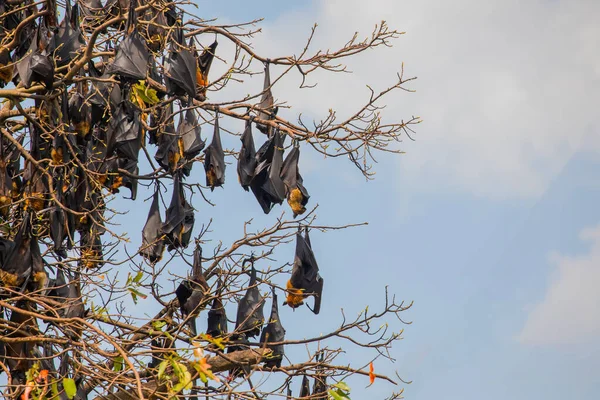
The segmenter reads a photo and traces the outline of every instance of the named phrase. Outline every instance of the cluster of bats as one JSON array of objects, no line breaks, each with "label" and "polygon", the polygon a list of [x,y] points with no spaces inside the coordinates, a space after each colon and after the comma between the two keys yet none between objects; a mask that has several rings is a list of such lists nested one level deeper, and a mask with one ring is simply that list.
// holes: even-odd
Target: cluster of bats
[{"label": "cluster of bats", "polygon": [[[272,352],[265,364],[268,367],[280,367],[284,352],[283,344],[285,332],[280,320],[276,292],[272,290],[272,306],[270,316],[264,329],[265,318],[263,310],[266,299],[261,295],[253,256],[248,260],[251,264],[250,278],[246,292],[238,303],[236,317],[235,330],[230,336],[230,342],[237,344],[228,348],[228,353],[248,348],[248,339],[260,335],[260,342],[265,344]],[[228,321],[221,296],[223,286],[219,281],[215,294],[210,294],[210,289],[201,267],[202,251],[198,243],[195,249],[191,276],[180,283],[176,290],[176,294],[182,316],[187,323],[193,336],[197,335],[195,319],[212,297],[212,304],[208,313],[207,334],[213,337],[225,337],[228,333]],[[315,314],[319,314],[323,285],[323,280],[319,274],[319,269],[311,246],[307,228],[304,228],[304,235],[299,231],[296,235],[296,248],[291,277],[287,284],[287,295],[284,304],[297,309],[304,301],[309,296],[314,296],[314,306],[312,310]]]},{"label": "cluster of bats", "polygon": [[[194,210],[185,197],[184,182],[203,151],[206,185],[212,189],[224,185],[226,164],[219,125],[219,113],[216,109],[212,141],[207,147],[193,105],[206,99],[209,72],[217,49],[217,41],[198,53],[193,35],[187,41],[180,16],[172,5],[136,13],[137,0],[110,0],[104,5],[98,0],[80,0],[73,6],[66,0],[64,18],[58,23],[56,0],[45,1],[40,9],[33,0],[13,1],[0,0],[0,86],[38,87],[33,111],[21,111],[27,114],[25,129],[4,123],[0,137],[0,219],[15,222],[0,234],[0,298],[10,299],[21,293],[40,293],[56,306],[52,316],[63,318],[85,317],[86,311],[81,299],[80,271],[99,268],[104,264],[102,236],[106,231],[104,220],[106,192],[115,193],[126,187],[135,201],[139,177],[138,156],[146,141],[157,148],[153,158],[173,181],[173,194],[163,222],[161,215],[159,187],[157,183],[144,229],[139,253],[150,263],[159,263],[166,247],[169,251],[188,247],[194,226]],[[300,150],[296,140],[284,158],[286,134],[275,127],[277,115],[267,62],[264,75],[264,88],[254,116],[249,114],[242,136],[237,165],[238,179],[244,190],[252,192],[265,214],[286,199],[295,217],[305,212],[309,196],[298,169]],[[239,302],[230,352],[247,348],[248,338],[257,336],[273,351],[265,364],[271,367],[281,366],[285,330],[281,324],[275,291],[270,316],[265,325],[263,310],[265,299],[261,294],[253,259],[247,292]],[[310,296],[314,296],[313,313],[319,314],[323,284],[307,231],[297,233],[295,257],[291,277],[287,283],[285,304],[296,309]],[[180,284],[176,292],[183,316],[195,336],[195,319],[211,294],[201,266],[202,251],[197,244],[191,276]],[[101,27],[125,33],[114,49],[114,58],[104,54],[100,63],[89,60],[69,82],[64,79],[70,68],[84,56],[90,35],[83,35]],[[39,353],[38,347],[26,341],[0,345],[0,361],[7,363],[14,379],[23,378],[31,363],[31,357]],[[214,337],[229,335],[220,284],[208,315],[208,333]],[[68,251],[76,249],[75,233],[79,233],[79,268],[50,267],[42,255],[40,243],[60,261],[69,257]],[[34,317],[12,309],[9,321],[28,328],[6,333],[6,337],[21,337],[40,330]],[[137,91],[151,86],[151,80],[167,90],[155,92],[160,106],[151,106]],[[52,373],[68,374],[68,358],[66,352],[58,369],[46,359],[44,367]],[[76,340],[82,333],[71,326],[55,326],[65,335]],[[252,129],[253,123],[267,138],[257,151]],[[36,305],[19,299],[17,309],[35,310]],[[53,349],[49,345],[42,358],[51,359]],[[126,13],[127,20],[105,24]],[[54,279],[46,271],[54,269]]]}]

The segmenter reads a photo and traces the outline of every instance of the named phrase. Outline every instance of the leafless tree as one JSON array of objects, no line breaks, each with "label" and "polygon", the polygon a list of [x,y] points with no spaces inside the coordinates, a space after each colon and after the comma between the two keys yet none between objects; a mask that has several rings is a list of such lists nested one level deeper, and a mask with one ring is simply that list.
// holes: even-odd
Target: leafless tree
[{"label": "leafless tree", "polygon": [[[419,117],[383,119],[387,95],[400,90],[410,92],[403,68],[389,87],[371,93],[354,113],[343,117],[331,109],[323,120],[309,123],[300,115],[295,122],[281,117],[277,110],[290,107],[276,96],[279,82],[288,74],[300,74],[302,90],[311,90],[313,72],[346,73],[344,59],[378,47],[390,47],[402,33],[380,23],[366,39],[354,34],[340,49],[311,51],[317,30],[314,26],[304,46],[294,55],[268,56],[256,53],[251,42],[260,32],[261,19],[228,26],[194,15],[193,1],[148,0],[140,3],[127,0],[78,0],[74,4],[51,0],[0,0],[0,226],[0,374],[4,375],[3,395],[7,398],[147,399],[183,397],[214,399],[311,398],[348,398],[344,381],[354,374],[387,381],[395,388],[389,399],[401,398],[401,378],[381,375],[367,365],[347,365],[335,361],[341,353],[360,346],[372,352],[372,357],[393,360],[390,350],[403,333],[389,331],[386,322],[393,317],[404,323],[401,313],[411,307],[385,292],[381,310],[366,309],[355,318],[347,318],[332,332],[300,340],[289,333],[284,337],[275,307],[311,305],[302,318],[318,318],[322,282],[307,232],[323,232],[355,226],[320,226],[297,167],[300,150],[312,149],[328,157],[347,157],[366,179],[374,177],[371,167],[377,152],[401,153],[398,143],[420,122]],[[240,183],[258,199],[265,213],[287,201],[295,218],[278,217],[271,226],[255,229],[246,221],[242,238],[209,247],[210,223],[207,219],[192,239],[195,215],[190,199],[211,203],[206,190],[234,182],[224,160],[237,165]],[[136,204],[152,204],[139,250],[132,254],[121,245],[130,239],[113,228],[126,194]],[[238,98],[227,96],[228,83],[245,82],[254,75],[264,76],[264,90]],[[304,359],[289,359],[283,352],[313,344],[319,349]],[[296,241],[296,254],[278,262],[272,254],[280,245]],[[221,135],[241,136],[243,149],[222,149]],[[145,309],[161,310],[147,319],[123,302],[131,298]],[[209,332],[197,332],[194,319],[209,317]],[[169,274],[173,263],[189,264],[189,273]],[[153,194],[148,202],[136,198],[138,184]],[[213,60],[228,66],[222,76],[210,71]],[[301,394],[289,392],[294,378],[303,385]],[[254,147],[253,127],[261,132],[261,146]],[[236,317],[224,315],[226,306],[239,308]],[[257,372],[270,377],[256,385],[252,379]],[[206,182],[197,182],[198,171],[204,171]],[[344,347],[328,345],[335,339],[345,343]],[[202,140],[200,127],[213,139]]]}]

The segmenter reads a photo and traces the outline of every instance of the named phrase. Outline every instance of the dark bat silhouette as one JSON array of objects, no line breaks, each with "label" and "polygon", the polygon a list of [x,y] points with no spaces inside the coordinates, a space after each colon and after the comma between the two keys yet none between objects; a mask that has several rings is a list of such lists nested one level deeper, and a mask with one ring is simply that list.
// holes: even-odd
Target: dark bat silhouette
[{"label": "dark bat silhouette", "polygon": [[300,151],[298,145],[295,143],[292,149],[284,161],[281,171],[281,178],[285,186],[287,201],[291,208],[292,209],[294,218],[298,215],[302,214],[306,211],[305,207],[310,197],[306,189],[303,185],[303,180],[298,169],[298,163]]},{"label": "dark bat silhouette", "polygon": [[48,28],[44,22],[37,27],[34,39],[33,37],[27,53],[16,64],[17,70],[19,74],[19,78],[25,88],[29,88],[33,82],[39,82],[44,84],[47,89],[52,89],[54,80],[54,63],[52,59],[52,54],[54,50],[54,35],[51,29]]},{"label": "dark bat silhouette", "polygon": [[327,381],[327,376],[322,374],[324,368],[322,364],[324,360],[324,353],[321,351],[316,357],[316,361],[318,365],[316,369],[317,373],[315,377],[313,388],[312,395],[315,399],[319,399],[324,400],[328,398],[327,389],[328,388]]},{"label": "dark bat silhouette", "polygon": [[303,376],[300,393],[300,397],[302,398],[310,396],[310,383],[308,377],[305,375],[303,375]]},{"label": "dark bat silhouette", "polygon": [[[270,78],[269,63],[265,63],[264,81],[263,90],[260,103],[258,105],[259,110],[258,114],[258,118],[262,120],[272,120],[277,113],[279,107],[274,107],[274,99],[271,90],[271,83]],[[269,133],[269,126],[261,123],[257,123],[257,127],[262,133],[267,134]]]},{"label": "dark bat silhouette", "polygon": [[191,236],[195,219],[193,208],[187,202],[184,195],[183,188],[181,187],[180,178],[177,173],[174,178],[174,183],[173,194],[170,205],[166,212],[166,220],[162,227],[162,231],[166,236],[169,251],[174,249],[188,246]]},{"label": "dark bat silhouette", "polygon": [[86,45],[85,41],[81,32],[79,25],[79,8],[76,3],[72,8],[71,5],[70,0],[66,0],[65,12],[65,16],[59,25],[57,34],[55,37],[55,56],[54,58],[58,67],[68,65],[76,56],[81,47]]},{"label": "dark bat silhouette", "polygon": [[34,290],[46,289],[48,281],[37,238],[33,234],[30,221],[31,215],[26,212],[23,216],[23,220],[14,240],[14,246],[5,259],[0,270],[0,278],[4,286],[23,289],[28,285]]},{"label": "dark bat silhouette", "polygon": [[271,345],[268,343],[279,342],[283,342],[285,337],[286,332],[281,323],[278,310],[277,297],[276,293],[273,291],[272,308],[270,318],[268,323],[261,333],[260,343],[266,344],[267,348],[271,349],[272,352],[263,365],[268,368],[281,367],[281,364],[284,353],[284,345],[282,344]]},{"label": "dark bat silhouette", "polygon": [[186,279],[180,284],[176,290],[176,295],[179,302],[181,312],[183,317],[187,319],[188,325],[194,337],[197,336],[197,333],[195,320],[203,305],[203,303],[209,288],[203,273],[201,264],[202,250],[198,243],[194,252],[193,269],[191,279]]},{"label": "dark bat silhouette", "polygon": [[206,174],[206,184],[210,187],[212,192],[215,187],[219,187],[223,185],[225,181],[225,168],[226,168],[220,134],[218,111],[215,116],[214,131],[213,138],[211,144],[204,150],[205,156],[204,166]]},{"label": "dark bat silhouette", "polygon": [[276,131],[256,153],[257,164],[254,176],[251,181],[250,186],[252,191],[263,210],[265,214],[269,213],[274,204],[281,204],[285,198],[285,187],[280,175],[283,161],[283,148],[285,136]]},{"label": "dark bat silhouette", "polygon": [[207,334],[213,337],[217,337],[225,335],[228,331],[227,324],[228,322],[225,309],[220,296],[222,288],[222,283],[220,280],[217,289],[217,294],[213,301],[211,308],[208,313]]},{"label": "dark bat silhouette", "polygon": [[147,48],[145,40],[141,35],[136,28],[136,22],[137,14],[135,11],[137,4],[137,0],[130,0],[129,12],[126,27],[126,35],[116,48],[116,53],[114,61],[108,68],[110,73],[118,75],[122,80],[129,81],[138,81],[146,78],[149,62],[150,54]]},{"label": "dark bat silhouette", "polygon": [[248,288],[244,296],[238,304],[236,320],[236,326],[235,331],[239,334],[243,334],[246,338],[258,336],[264,323],[264,316],[263,311],[265,300],[260,293],[257,284],[257,274],[252,262],[250,279]]},{"label": "dark bat silhouette", "polygon": [[151,263],[155,263],[161,260],[164,250],[164,241],[162,237],[162,221],[159,206],[159,194],[157,189],[154,194],[146,223],[142,231],[142,244],[140,248],[140,254]]},{"label": "dark bat silhouette", "polygon": [[107,132],[107,156],[109,157],[116,153],[120,157],[135,161],[138,161],[138,154],[141,147],[142,129],[142,125],[140,121],[140,110],[131,103],[124,94],[124,99],[119,105],[109,124]]},{"label": "dark bat silhouette", "polygon": [[159,165],[173,174],[179,165],[182,156],[178,144],[178,135],[176,134],[173,119],[173,107],[172,102],[167,105],[166,110],[159,111],[155,123],[157,125],[157,129],[154,140],[158,143],[158,148],[154,158],[159,164]]},{"label": "dark bat silhouette", "polygon": [[68,109],[69,119],[78,135],[79,141],[82,144],[85,140],[89,140],[92,126],[92,111],[90,106],[86,100],[86,97],[88,89],[87,83],[83,82],[76,83],[76,89],[71,95],[68,101]]},{"label": "dark bat silhouette", "polygon": [[312,250],[308,233],[308,228],[305,228],[305,235],[303,238],[299,231],[296,236],[296,252],[291,277],[287,284],[288,295],[284,304],[294,308],[296,308],[303,304],[303,300],[310,295],[313,295],[315,299],[314,304],[313,313],[319,314],[323,287],[323,279],[319,274],[319,269],[314,254]]},{"label": "dark bat silhouette", "polygon": [[[197,79],[196,74],[197,67],[195,58],[191,50],[187,48],[184,40],[183,29],[178,27],[175,33],[175,40],[172,44],[165,65],[165,84],[170,95],[183,96],[187,94],[190,98],[194,98],[196,94]],[[190,48],[193,46],[193,37],[190,40]]]},{"label": "dark bat silhouette", "polygon": [[208,75],[214,58],[216,49],[218,45],[216,39],[209,47],[205,49],[199,57],[197,57],[196,82],[197,82],[197,92],[201,97],[205,98],[206,96],[207,88],[209,85]]},{"label": "dark bat silhouette", "polygon": [[237,168],[239,181],[245,191],[249,191],[250,184],[252,179],[253,178],[257,163],[256,158],[256,153],[254,141],[252,134],[252,116],[246,122],[245,129],[241,137],[242,146],[239,154]]}]

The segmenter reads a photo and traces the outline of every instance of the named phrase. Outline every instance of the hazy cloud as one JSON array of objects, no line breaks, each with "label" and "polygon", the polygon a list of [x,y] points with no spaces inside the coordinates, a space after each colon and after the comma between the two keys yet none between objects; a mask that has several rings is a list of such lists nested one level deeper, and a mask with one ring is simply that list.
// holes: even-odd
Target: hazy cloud
[{"label": "hazy cloud", "polygon": [[381,91],[393,81],[403,61],[407,76],[418,76],[418,80],[409,86],[417,90],[415,94],[400,93],[388,99],[387,118],[408,118],[412,115],[422,115],[424,123],[418,130],[416,144],[406,139],[402,147],[409,153],[401,158],[398,167],[405,183],[418,190],[436,191],[443,186],[501,199],[539,196],[572,155],[581,149],[600,151],[597,118],[600,95],[600,26],[597,22],[600,6],[598,1],[493,1],[459,0],[448,2],[428,0],[374,0],[368,3],[357,0],[322,0],[308,3],[307,8],[287,13],[274,20],[267,20],[253,44],[258,52],[275,56],[300,53],[313,23],[319,24],[313,50],[339,48],[356,30],[365,38],[376,23],[385,18],[391,27],[408,32],[390,49],[381,49],[347,60],[353,75],[325,73],[315,74],[310,83],[320,83],[316,89],[299,91],[300,77],[296,74],[282,81],[274,91],[278,100],[289,101],[293,108],[281,112],[293,120],[301,113],[315,119],[325,116],[329,108],[337,109],[340,119],[359,105],[368,93],[366,83]]},{"label": "hazy cloud", "polygon": [[580,236],[582,240],[590,242],[591,246],[589,253],[574,257],[555,254],[551,255],[551,262],[557,266],[542,302],[534,306],[530,312],[525,325],[518,338],[521,343],[539,345],[566,344],[564,345],[583,344],[600,339],[600,315],[598,311],[600,307],[600,269],[600,226],[594,228],[583,230]]}]

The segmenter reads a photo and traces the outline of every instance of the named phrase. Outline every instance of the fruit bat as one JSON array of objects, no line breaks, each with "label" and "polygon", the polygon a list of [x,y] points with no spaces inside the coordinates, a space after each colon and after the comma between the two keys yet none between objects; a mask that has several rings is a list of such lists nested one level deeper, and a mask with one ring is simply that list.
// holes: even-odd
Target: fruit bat
[{"label": "fruit bat", "polygon": [[181,178],[176,174],[174,178],[174,183],[173,194],[170,205],[166,212],[166,220],[162,227],[162,231],[166,236],[169,251],[182,247],[187,248],[192,232],[195,218],[193,209],[186,200],[184,194],[180,181]]},{"label": "fruit bat", "polygon": [[100,0],[78,0],[80,6],[81,16],[85,26],[91,28],[95,28],[100,25],[102,21],[100,17],[103,15],[103,6]]},{"label": "fruit bat", "polygon": [[197,93],[201,95],[202,97],[206,97],[207,88],[209,85],[208,75],[213,61],[218,42],[215,40],[209,47],[205,49],[202,53],[197,59],[196,81],[197,83]]},{"label": "fruit bat", "polygon": [[51,56],[54,50],[53,48],[54,40],[52,31],[43,23],[37,27],[35,36],[32,40],[26,55],[19,60],[16,65],[19,74],[19,78],[25,88],[29,88],[33,82],[39,82],[44,84],[47,89],[52,89],[54,80],[54,64]]},{"label": "fruit bat", "polygon": [[[117,83],[102,82],[98,81],[93,83],[93,90],[94,92],[90,97],[89,101],[91,105],[91,123],[94,125],[104,122],[108,119],[108,111],[114,111],[121,102],[121,88]],[[103,74],[97,69],[91,60],[88,64],[90,77],[94,78],[107,79],[111,78],[111,74],[107,71]]]},{"label": "fruit bat", "polygon": [[[69,219],[66,212],[57,205],[56,205],[51,208],[49,218],[49,223],[50,237],[53,242],[53,250],[60,259],[68,257],[64,246],[64,242],[69,236],[70,232]],[[58,201],[64,204],[63,181],[63,177],[60,175],[56,182],[56,196]]]},{"label": "fruit bat", "polygon": [[[118,193],[121,186],[129,189],[131,193],[130,200],[135,200],[137,195],[137,190],[138,182],[137,178],[124,173],[118,172],[118,175],[115,176],[111,185],[111,189],[112,193]],[[126,171],[130,174],[135,176],[139,175],[139,171],[138,164],[136,160],[132,160],[125,158],[120,158],[116,160],[116,169],[121,169]]]},{"label": "fruit bat", "polygon": [[5,141],[2,136],[0,139],[0,214],[5,220],[8,216],[10,211],[10,206],[12,202],[13,180],[11,173],[14,174],[11,156],[12,154],[10,146],[5,145]]},{"label": "fruit bat", "polygon": [[[175,132],[173,121],[173,108],[172,103],[169,103],[164,116],[165,121],[158,121],[158,123],[162,125],[157,129],[161,131],[157,135],[158,149],[155,155],[156,160],[166,171],[167,169],[172,175],[180,165],[180,162],[184,156],[182,147],[181,146],[179,134]],[[164,113],[160,110],[160,114]]]},{"label": "fruit bat", "polygon": [[260,343],[267,344],[267,348],[271,349],[272,352],[264,364],[267,368],[281,367],[281,364],[284,353],[284,344],[269,345],[268,343],[279,342],[283,342],[285,337],[285,330],[282,325],[279,317],[277,299],[277,295],[273,291],[272,308],[270,318],[268,323],[261,333]]},{"label": "fruit bat", "polygon": [[[22,20],[22,15],[20,11],[15,11],[13,6],[9,5],[6,0],[0,0],[0,15],[2,18],[0,21],[0,36],[4,36],[9,33],[17,27]],[[4,13],[11,13],[7,15]]]},{"label": "fruit bat", "polygon": [[326,375],[322,375],[323,369],[324,353],[320,352],[316,357],[316,362],[318,363],[317,368],[317,374],[315,377],[312,394],[313,398],[323,400],[328,399],[327,390]]},{"label": "fruit bat", "polygon": [[60,318],[76,318],[84,316],[85,310],[81,295],[81,286],[79,274],[76,274],[74,279],[70,279],[68,284],[65,278],[65,275],[61,269],[57,269],[56,278],[50,281],[48,286],[49,290],[47,296],[51,298],[56,302],[60,302],[62,306],[57,309],[57,313]]},{"label": "fruit bat", "polygon": [[245,129],[241,137],[242,146],[239,154],[237,168],[239,181],[245,191],[249,191],[250,184],[255,172],[257,162],[256,159],[256,153],[254,141],[252,134],[252,116],[246,122]]},{"label": "fruit bat", "polygon": [[286,392],[287,392],[286,396],[286,400],[293,400],[293,394],[290,386],[288,381],[287,388]]},{"label": "fruit bat", "polygon": [[87,140],[89,139],[89,135],[91,131],[92,119],[91,108],[86,99],[88,87],[86,82],[81,81],[76,84],[76,89],[72,94],[68,101],[68,110],[70,122],[71,122],[80,139]]},{"label": "fruit bat", "polygon": [[283,147],[285,136],[276,131],[258,151],[256,155],[257,163],[254,176],[251,181],[250,186],[252,191],[262,208],[265,214],[268,214],[272,208],[273,204],[281,204],[285,198],[285,186],[280,176],[283,159]]},{"label": "fruit bat", "polygon": [[0,270],[4,270],[6,262],[10,254],[14,248],[15,247],[15,243],[11,240],[0,237]]},{"label": "fruit bat", "polygon": [[151,361],[148,365],[149,368],[158,368],[161,362],[164,361],[166,353],[164,350],[173,348],[173,341],[167,338],[163,337],[157,337],[152,339],[151,343],[152,349],[152,357]]},{"label": "fruit bat", "polygon": [[183,317],[187,319],[189,327],[194,338],[197,334],[195,319],[204,305],[203,303],[209,288],[203,273],[201,264],[202,252],[201,246],[197,244],[194,254],[193,267],[191,279],[186,279],[180,284],[176,290],[176,295],[179,302],[181,312]]},{"label": "fruit bat", "polygon": [[[185,117],[180,122],[177,128],[177,133],[180,143],[179,145],[186,160],[190,161],[200,153],[205,148],[205,142],[201,137],[201,128],[193,110],[188,109],[185,114]],[[220,146],[220,135],[218,135],[218,143]],[[212,141],[216,141],[214,137]]]},{"label": "fruit bat", "polygon": [[[33,352],[34,342],[23,341],[25,342],[6,342],[6,363],[11,375],[13,385],[25,384],[26,379],[25,374],[31,367],[33,363]],[[21,338],[39,333],[37,321],[35,317],[20,311],[13,310],[10,317],[11,325],[19,329],[9,328],[7,333],[3,335],[7,338]],[[36,312],[34,303],[26,300],[18,300],[14,306],[20,310],[30,312]]]},{"label": "fruit bat", "polygon": [[158,107],[150,111],[148,126],[150,127],[147,131],[150,144],[159,145],[160,143],[161,130],[165,130],[173,133],[175,132],[173,120],[171,117],[172,113],[172,104],[169,104],[167,110],[170,110],[170,112],[161,107]]},{"label": "fruit bat", "polygon": [[[153,80],[158,84],[162,86],[164,85],[163,78],[158,69],[156,59],[154,56],[151,56],[150,62],[150,66],[149,77],[147,78],[149,85],[150,83],[149,79]],[[157,96],[161,101],[167,94],[167,92],[159,88],[153,87],[156,91]]]},{"label": "fruit bat", "polygon": [[220,296],[222,286],[222,282],[219,281],[219,285],[217,289],[217,294],[213,301],[211,308],[208,313],[207,334],[213,337],[217,337],[221,336],[226,335],[228,331],[227,324],[228,322],[225,309]]},{"label": "fruit bat", "polygon": [[119,157],[134,161],[138,161],[138,154],[141,147],[142,131],[142,125],[140,121],[140,111],[134,104],[127,100],[127,96],[123,96],[124,100],[119,105],[109,124],[107,132],[107,156],[110,157],[115,151]]},{"label": "fruit bat", "polygon": [[[28,51],[36,35],[37,26],[34,20],[31,23],[27,24],[23,27],[19,33],[17,46],[15,49],[13,56],[14,61],[18,60],[24,57]],[[24,11],[20,13],[20,17],[26,18],[32,16],[35,9],[37,11],[34,7],[27,7]],[[16,76],[14,76],[12,81],[16,84],[19,82],[15,80]]]},{"label": "fruit bat", "polygon": [[298,215],[302,214],[306,211],[305,207],[310,197],[306,189],[303,185],[303,180],[298,170],[299,148],[297,144],[295,144],[283,163],[281,171],[281,178],[285,186],[287,201],[291,208],[292,209],[294,218]]},{"label": "fruit bat", "polygon": [[204,150],[205,156],[204,166],[206,173],[206,184],[210,187],[212,192],[215,187],[219,187],[223,185],[225,180],[225,166],[224,154],[221,142],[218,113],[217,111],[215,118],[213,139],[210,145]]},{"label": "fruit bat", "polygon": [[70,0],[66,0],[65,15],[58,28],[58,33],[55,37],[55,47],[56,49],[54,58],[58,67],[68,65],[76,56],[78,51],[86,44],[79,26],[79,8],[76,3],[72,8],[71,5]]},{"label": "fruit bat", "polygon": [[[248,338],[243,334],[234,334],[228,342],[229,343],[234,343],[236,344],[227,347],[227,353],[234,353],[234,352],[246,350],[250,348]],[[243,372],[248,373],[250,372],[250,367],[246,365],[230,369],[230,377],[235,378],[241,376]]]},{"label": "fruit bat", "polygon": [[[269,120],[274,119],[274,117],[277,113],[279,107],[274,107],[274,101],[273,96],[271,91],[271,87],[269,67],[269,63],[266,63],[265,66],[263,91],[260,102],[258,105],[259,110],[258,114],[258,118],[262,120]],[[268,134],[269,130],[269,126],[261,123],[257,123],[257,127],[263,134]]]},{"label": "fruit bat", "polygon": [[303,375],[302,383],[299,397],[303,398],[311,396],[310,395],[310,383],[307,376],[305,375]]},{"label": "fruit bat", "polygon": [[0,49],[0,88],[4,88],[6,84],[10,83],[13,77],[14,71],[14,66],[10,52],[8,49]]},{"label": "fruit bat", "polygon": [[288,305],[292,308],[296,308],[303,304],[303,299],[313,294],[315,298],[313,312],[319,315],[324,280],[319,274],[319,269],[314,254],[312,250],[308,233],[308,228],[305,228],[305,234],[304,238],[299,231],[296,236],[296,251],[290,280],[287,283],[287,289],[288,293],[284,305]]},{"label": "fruit bat", "polygon": [[33,290],[38,290],[45,289],[47,285],[47,277],[37,238],[33,234],[30,219],[30,215],[26,212],[23,216],[23,220],[14,240],[14,246],[7,256],[0,272],[0,278],[4,286],[15,288],[33,282]]},{"label": "fruit bat", "polygon": [[62,129],[57,130],[55,131],[50,154],[54,166],[61,166],[70,162],[71,156],[71,152],[67,143],[69,142],[71,148],[76,149],[77,147],[73,139],[72,131],[69,117],[68,104],[68,99],[66,90],[62,90],[61,101],[62,115]]},{"label": "fruit bat", "polygon": [[80,237],[81,267],[88,269],[93,269],[102,267],[104,264],[102,247],[103,247],[99,231],[103,230],[102,228],[98,228],[96,224],[89,228],[80,230]]},{"label": "fruit bat", "polygon": [[116,48],[116,53],[114,61],[109,67],[109,72],[120,76],[122,80],[137,81],[146,79],[150,54],[146,46],[145,40],[136,29],[136,15],[135,8],[137,4],[137,0],[130,0],[129,12],[126,27],[126,35]]},{"label": "fruit bat", "polygon": [[257,272],[252,264],[249,286],[244,296],[239,302],[237,311],[235,332],[243,334],[247,337],[253,337],[259,335],[264,321],[263,306],[264,308],[264,299],[261,295],[257,283]]},{"label": "fruit bat", "polygon": [[154,194],[146,223],[142,231],[142,244],[139,251],[142,256],[149,262],[153,264],[161,260],[164,250],[164,242],[161,229],[163,224],[162,223],[159,206],[159,194],[157,189]]},{"label": "fruit bat", "polygon": [[[160,52],[164,49],[165,29],[168,23],[167,18],[164,11],[154,8],[150,8],[146,10],[143,16],[143,20],[147,22],[142,29],[143,29],[146,39],[148,47],[155,52]],[[159,5],[154,7],[160,7]]]},{"label": "fruit bat", "polygon": [[[184,40],[183,29],[180,27],[176,29],[176,39],[172,44],[165,65],[165,81],[167,89],[170,95],[183,96],[187,94],[190,98],[194,98],[196,94],[196,86],[197,82],[196,71],[196,60],[191,50],[187,48]],[[190,47],[193,47],[193,37],[190,40]]]}]

